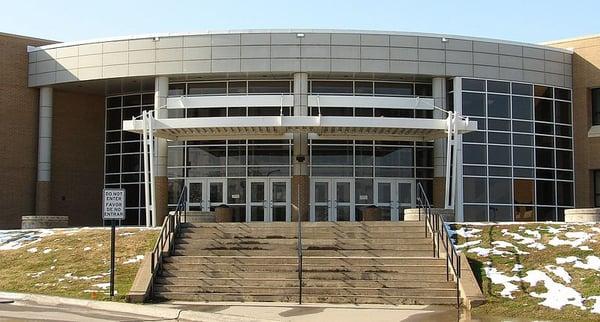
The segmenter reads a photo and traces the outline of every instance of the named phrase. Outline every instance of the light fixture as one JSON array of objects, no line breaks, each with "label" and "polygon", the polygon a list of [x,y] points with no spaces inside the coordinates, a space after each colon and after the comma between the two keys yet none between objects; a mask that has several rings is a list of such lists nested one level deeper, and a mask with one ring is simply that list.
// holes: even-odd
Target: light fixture
[{"label": "light fixture", "polygon": [[297,33],[296,36],[298,38],[304,38],[305,34],[303,33]]},{"label": "light fixture", "polygon": [[446,37],[442,37],[441,41],[445,43],[446,42],[448,42],[448,39]]},{"label": "light fixture", "polygon": [[158,41],[161,39],[157,36],[156,35],[153,39],[153,41],[157,42]]}]

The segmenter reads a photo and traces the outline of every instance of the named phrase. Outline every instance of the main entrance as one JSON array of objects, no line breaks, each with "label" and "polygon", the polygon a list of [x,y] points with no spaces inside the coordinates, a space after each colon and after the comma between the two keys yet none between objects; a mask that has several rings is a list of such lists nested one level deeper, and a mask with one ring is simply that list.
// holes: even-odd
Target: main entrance
[{"label": "main entrance", "polygon": [[376,179],[374,187],[374,194],[376,205],[380,210],[382,220],[393,220],[391,221],[403,220],[404,209],[409,208],[414,208],[416,203],[415,179]]},{"label": "main entrance", "polygon": [[187,206],[189,211],[214,211],[215,207],[225,203],[226,191],[226,179],[216,178],[204,178],[200,179],[188,179],[188,201]]},{"label": "main entrance", "polygon": [[316,178],[311,180],[311,189],[310,198],[311,202],[310,221],[355,221],[354,196],[354,179],[344,178]]},{"label": "main entrance", "polygon": [[246,210],[246,221],[291,221],[291,196],[290,179],[261,178],[248,179],[247,191]]}]

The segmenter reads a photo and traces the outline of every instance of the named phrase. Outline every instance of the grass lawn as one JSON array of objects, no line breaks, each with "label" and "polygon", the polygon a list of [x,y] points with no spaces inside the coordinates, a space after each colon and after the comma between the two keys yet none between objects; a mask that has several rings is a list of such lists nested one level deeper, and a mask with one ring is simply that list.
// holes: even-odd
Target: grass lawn
[{"label": "grass lawn", "polygon": [[[591,313],[597,300],[592,296],[600,296],[600,267],[593,266],[595,256],[600,254],[600,225],[549,224],[544,223],[493,225],[454,225],[451,229],[458,230],[462,227],[473,236],[455,235],[457,244],[465,254],[488,302],[472,311],[475,315],[552,320],[563,320],[600,321],[600,310],[596,313]],[[581,296],[581,308],[577,304],[577,296],[568,298],[576,304],[566,304],[559,309],[540,304],[544,301],[551,302],[566,298],[570,290],[561,287],[569,288]],[[506,285],[501,279],[492,284],[491,276],[487,276],[486,270],[495,269],[504,277],[508,277],[509,290],[505,290]],[[530,277],[545,275],[552,281],[531,283]],[[556,258],[564,258],[574,256],[578,259],[571,258],[568,262],[559,264]],[[559,291],[549,292],[548,284],[551,288],[557,286]],[[504,290],[505,296],[499,294]]]},{"label": "grass lawn", "polygon": [[[81,229],[64,229],[25,231],[0,231],[0,291],[32,293],[88,299],[104,300],[109,298],[110,244],[110,229],[98,228],[85,228]],[[141,258],[137,255],[142,255],[153,247],[159,231],[154,229],[126,228],[117,228],[116,241],[115,300],[124,301],[141,263]]]}]

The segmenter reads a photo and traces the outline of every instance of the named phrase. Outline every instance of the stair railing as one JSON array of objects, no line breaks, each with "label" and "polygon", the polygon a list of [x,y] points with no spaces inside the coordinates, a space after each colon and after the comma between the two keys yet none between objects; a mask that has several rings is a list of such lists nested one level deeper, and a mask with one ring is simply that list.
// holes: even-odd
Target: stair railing
[{"label": "stair railing", "polygon": [[[456,304],[458,309],[460,306],[460,286],[459,286],[461,274],[461,259],[457,250],[451,239],[451,236],[441,214],[432,212],[432,208],[424,189],[421,183],[417,183],[417,200],[419,211],[419,220],[424,220],[425,230],[425,236],[427,237],[429,231],[433,241],[433,257],[440,258],[440,250],[442,245],[445,251],[446,273],[447,281],[451,281],[451,271],[456,279]],[[442,243],[440,246],[440,239]]]},{"label": "stair railing", "polygon": [[174,212],[169,214],[165,217],[157,240],[151,253],[150,280],[151,293],[153,292],[152,288],[153,288],[155,278],[162,268],[162,262],[164,257],[172,254],[174,249],[175,239],[179,233],[182,223],[186,222],[187,204],[187,187],[184,186],[179,196],[177,205]]}]

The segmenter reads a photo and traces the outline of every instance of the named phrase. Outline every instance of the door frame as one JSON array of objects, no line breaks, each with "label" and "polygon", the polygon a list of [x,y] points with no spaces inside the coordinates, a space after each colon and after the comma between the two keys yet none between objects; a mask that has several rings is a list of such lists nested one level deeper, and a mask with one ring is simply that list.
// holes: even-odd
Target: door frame
[{"label": "door frame", "polygon": [[[252,222],[251,217],[251,206],[258,206],[258,202],[251,202],[251,191],[253,182],[258,182],[263,183],[265,191],[265,199],[262,203],[264,208],[264,218],[263,222],[273,222],[273,206],[277,205],[278,206],[285,205],[286,209],[286,223],[291,221],[291,178],[267,177],[252,177],[246,179],[246,222]],[[286,200],[283,202],[273,202],[273,184],[278,182],[282,182],[286,184]]]},{"label": "door frame", "polygon": [[[350,209],[350,216],[349,221],[355,221],[355,209],[356,205],[355,196],[355,178],[351,177],[315,177],[310,179],[310,209],[309,220],[314,223],[315,219],[315,206],[317,206],[315,195],[315,182],[328,182],[328,201],[326,202],[328,209],[328,221],[337,221],[337,207],[339,203],[336,199],[337,197],[337,182],[348,182],[350,185],[350,202],[344,202],[344,207],[347,203]],[[320,202],[319,205],[322,206],[324,202]]]},{"label": "door frame", "polygon": [[[211,206],[217,206],[217,204],[227,204],[227,178],[205,177],[197,177],[195,178],[190,178],[186,179],[187,198],[188,202],[186,204],[187,210],[190,211],[189,209],[190,205],[189,200],[189,194],[190,192],[189,185],[195,183],[202,183],[202,195],[201,206],[202,212],[209,212]],[[223,201],[219,203],[215,203],[213,204],[210,200],[210,184],[215,182],[222,183],[223,187]]]},{"label": "door frame", "polygon": [[380,206],[379,199],[379,194],[378,183],[390,183],[390,202],[389,204],[391,221],[399,221],[400,215],[400,210],[401,204],[398,197],[398,183],[411,183],[411,202],[410,207],[413,208],[416,206],[416,179],[408,178],[375,178],[373,182],[374,198],[374,204],[379,207]]}]

